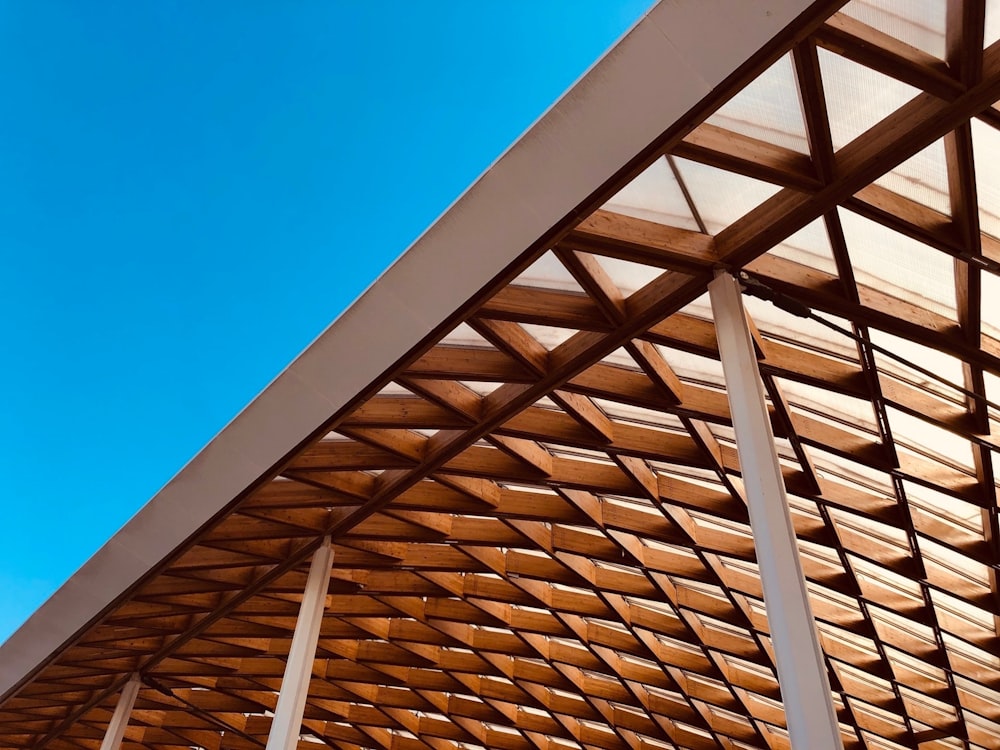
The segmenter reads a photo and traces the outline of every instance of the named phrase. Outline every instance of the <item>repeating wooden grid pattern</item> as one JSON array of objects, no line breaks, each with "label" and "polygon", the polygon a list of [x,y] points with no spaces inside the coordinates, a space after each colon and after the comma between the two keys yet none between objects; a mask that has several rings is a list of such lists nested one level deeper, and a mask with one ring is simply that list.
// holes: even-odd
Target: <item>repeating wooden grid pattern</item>
[{"label": "repeating wooden grid pattern", "polygon": [[[311,552],[325,533],[335,536],[334,566],[300,747],[444,750],[458,747],[521,750],[788,747],[783,714],[724,387],[718,382],[714,328],[697,303],[714,268],[727,267],[850,327],[835,347],[818,345],[751,313],[756,343],[845,747],[989,748],[1000,745],[998,527],[992,427],[1000,416],[986,405],[987,374],[1000,374],[1000,342],[982,333],[983,274],[1000,270],[1000,239],[981,231],[971,119],[1000,126],[1000,46],[983,47],[983,2],[949,2],[944,61],[839,12],[789,49],[801,104],[809,154],[706,122],[663,145],[700,231],[597,209],[537,261],[563,281],[547,284],[529,269],[512,283],[485,291],[454,333],[405,361],[389,386],[358,404],[265,485],[117,605],[0,706],[0,747],[97,748],[113,709],[116,689],[136,670],[144,681],[126,737],[126,747],[256,748],[265,743]],[[859,280],[844,217],[859,216],[924,244],[954,267],[955,318]],[[911,101],[835,152],[820,49],[920,88]],[[678,159],[779,186],[777,193],[712,236]],[[949,215],[875,183],[883,174],[943,138]],[[885,358],[871,345],[887,334],[949,356],[961,367],[964,392],[926,380]],[[769,250],[814,221],[830,243],[831,265],[824,269]],[[953,454],[907,438],[909,418],[946,437]],[[634,292],[620,282],[622,260],[652,279]],[[860,403],[872,416],[859,422],[848,415]],[[826,408],[801,394],[822,391]]]}]

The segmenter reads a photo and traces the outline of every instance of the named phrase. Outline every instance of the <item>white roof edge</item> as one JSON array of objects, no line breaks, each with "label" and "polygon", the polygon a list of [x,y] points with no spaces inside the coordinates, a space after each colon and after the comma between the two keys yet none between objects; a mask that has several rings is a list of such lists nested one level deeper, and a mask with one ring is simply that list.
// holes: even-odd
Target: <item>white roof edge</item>
[{"label": "white roof edge", "polygon": [[68,580],[0,648],[0,696],[5,696],[78,632],[173,551],[415,346],[526,250],[812,5],[812,0],[661,0],[519,139],[401,257]]}]

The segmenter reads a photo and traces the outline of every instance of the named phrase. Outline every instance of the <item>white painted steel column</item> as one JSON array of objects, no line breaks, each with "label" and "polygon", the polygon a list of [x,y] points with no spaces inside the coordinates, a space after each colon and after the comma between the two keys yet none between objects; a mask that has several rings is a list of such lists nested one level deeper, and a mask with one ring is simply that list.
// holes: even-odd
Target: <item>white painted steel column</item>
[{"label": "white painted steel column", "polygon": [[781,691],[793,750],[843,750],[826,669],[809,601],[773,435],[764,398],[764,389],[745,315],[739,284],[730,274],[720,273],[708,284],[746,494]]},{"label": "white painted steel column", "polygon": [[267,743],[266,750],[293,750],[297,747],[322,620],[333,559],[330,536],[326,536],[313,556],[283,677],[278,700]]},{"label": "white painted steel column", "polygon": [[133,675],[120,691],[119,698],[101,745],[100,750],[118,750],[121,744],[141,683],[138,675]]}]

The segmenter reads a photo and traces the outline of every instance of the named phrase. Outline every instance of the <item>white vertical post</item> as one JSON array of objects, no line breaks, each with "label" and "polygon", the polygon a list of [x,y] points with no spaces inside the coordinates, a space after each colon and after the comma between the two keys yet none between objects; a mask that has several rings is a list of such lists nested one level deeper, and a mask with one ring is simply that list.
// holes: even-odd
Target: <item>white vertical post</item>
[{"label": "white vertical post", "polygon": [[311,563],[277,703],[265,750],[293,750],[297,747],[325,605],[333,559],[331,540],[328,535],[314,554]]},{"label": "white vertical post", "polygon": [[118,750],[121,744],[141,683],[138,675],[132,675],[128,682],[124,685],[119,695],[118,701],[99,750]]},{"label": "white vertical post", "polygon": [[765,401],[763,387],[737,281],[729,274],[719,272],[709,286],[709,290],[745,489],[783,702],[791,745],[794,750],[843,750],[827,673],[814,622]]}]

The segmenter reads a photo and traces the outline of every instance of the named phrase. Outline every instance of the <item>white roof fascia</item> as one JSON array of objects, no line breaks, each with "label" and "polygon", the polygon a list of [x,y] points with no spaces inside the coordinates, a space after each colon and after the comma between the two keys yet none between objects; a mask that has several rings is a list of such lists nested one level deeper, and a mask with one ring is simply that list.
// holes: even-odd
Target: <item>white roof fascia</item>
[{"label": "white roof fascia", "polygon": [[5,696],[119,597],[352,400],[542,237],[812,5],[811,0],[661,0],[501,157],[343,314],[141,509],[0,647],[0,696]]}]

